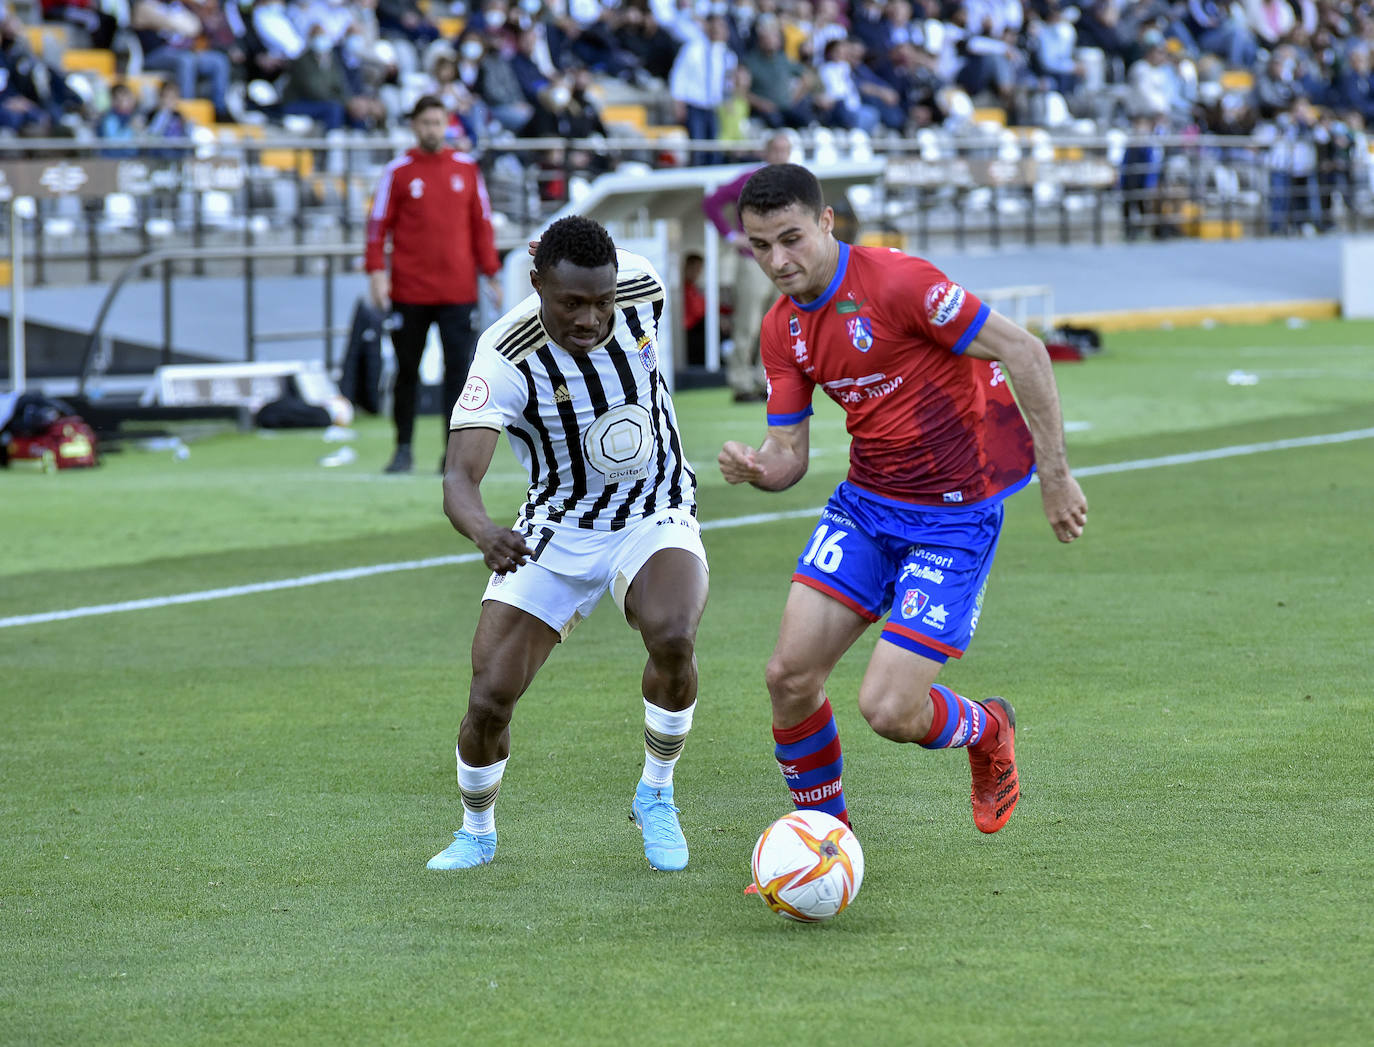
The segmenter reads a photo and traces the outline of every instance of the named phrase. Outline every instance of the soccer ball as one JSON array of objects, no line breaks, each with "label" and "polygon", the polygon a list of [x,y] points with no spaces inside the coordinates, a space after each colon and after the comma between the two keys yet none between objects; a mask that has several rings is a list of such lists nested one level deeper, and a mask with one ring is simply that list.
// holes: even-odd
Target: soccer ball
[{"label": "soccer ball", "polygon": [[850,904],[858,893],[864,875],[864,858],[861,846],[850,828],[832,815],[817,810],[801,809],[780,818],[765,829],[754,849],[752,859],[753,878],[760,896],[772,911],[799,922],[820,922],[836,916]]}]

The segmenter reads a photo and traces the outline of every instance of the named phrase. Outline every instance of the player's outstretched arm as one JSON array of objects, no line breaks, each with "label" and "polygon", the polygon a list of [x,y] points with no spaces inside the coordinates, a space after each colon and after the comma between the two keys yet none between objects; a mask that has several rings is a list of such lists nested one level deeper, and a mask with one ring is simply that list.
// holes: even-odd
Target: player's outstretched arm
[{"label": "player's outstretched arm", "polygon": [[480,483],[490,465],[499,435],[495,429],[468,428],[451,431],[446,454],[443,488],[443,504],[445,513],[455,528],[474,542],[482,553],[484,562],[489,569],[503,575],[524,564],[533,553],[520,533],[494,523],[487,512],[480,496]]},{"label": "player's outstretched arm", "polygon": [[998,362],[1011,384],[1032,437],[1045,514],[1058,539],[1067,543],[1080,536],[1086,524],[1087,504],[1081,488],[1070,472],[1064,443],[1061,407],[1050,359],[1043,341],[994,310],[966,351],[966,355]]},{"label": "player's outstretched arm", "polygon": [[795,424],[784,426],[770,426],[763,445],[757,449],[736,441],[726,442],[718,456],[718,464],[726,481],[732,484],[747,482],[761,490],[780,491],[791,487],[805,475],[809,460],[809,418]]}]

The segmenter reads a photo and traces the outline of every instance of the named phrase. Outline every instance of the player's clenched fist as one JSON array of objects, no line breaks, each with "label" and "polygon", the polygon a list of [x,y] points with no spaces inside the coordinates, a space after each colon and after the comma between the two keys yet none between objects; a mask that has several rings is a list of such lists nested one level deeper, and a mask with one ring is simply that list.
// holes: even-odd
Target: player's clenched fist
[{"label": "player's clenched fist", "polygon": [[725,480],[732,485],[747,482],[752,483],[762,479],[763,469],[757,462],[755,449],[741,442],[732,441],[725,443],[718,457],[718,464]]}]

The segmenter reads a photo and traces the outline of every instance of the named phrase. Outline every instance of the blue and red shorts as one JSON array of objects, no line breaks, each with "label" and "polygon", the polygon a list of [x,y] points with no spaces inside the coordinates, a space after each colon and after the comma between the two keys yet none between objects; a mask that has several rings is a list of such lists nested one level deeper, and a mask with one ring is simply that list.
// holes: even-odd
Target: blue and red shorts
[{"label": "blue and red shorts", "polygon": [[873,623],[888,615],[881,638],[939,662],[961,657],[978,625],[985,588],[1003,522],[1002,500],[976,507],[949,509],[913,505],[868,492],[845,481],[838,486],[827,503],[800,559],[792,580],[823,592]]}]

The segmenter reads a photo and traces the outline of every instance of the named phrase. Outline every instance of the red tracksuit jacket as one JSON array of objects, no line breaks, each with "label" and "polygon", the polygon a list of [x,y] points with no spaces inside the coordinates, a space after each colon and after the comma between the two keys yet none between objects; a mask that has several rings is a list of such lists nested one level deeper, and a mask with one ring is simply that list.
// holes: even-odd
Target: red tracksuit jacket
[{"label": "red tracksuit jacket", "polygon": [[368,273],[386,269],[386,241],[391,240],[391,296],[394,302],[414,305],[469,304],[477,301],[478,273],[493,277],[500,269],[490,218],[490,203],[477,166],[470,158],[447,147],[430,154],[416,147],[390,163],[381,175],[368,221],[365,266]]}]

